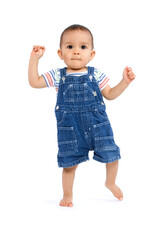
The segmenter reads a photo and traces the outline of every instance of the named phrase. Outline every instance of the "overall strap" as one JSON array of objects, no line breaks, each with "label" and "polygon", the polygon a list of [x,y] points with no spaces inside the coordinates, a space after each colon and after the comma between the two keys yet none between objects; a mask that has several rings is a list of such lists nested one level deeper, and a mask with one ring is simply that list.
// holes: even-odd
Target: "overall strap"
[{"label": "overall strap", "polygon": [[93,75],[94,73],[94,67],[89,67],[88,65],[88,73],[89,75]]},{"label": "overall strap", "polygon": [[61,69],[60,70],[61,79],[63,76],[66,76],[66,67],[65,67]]}]

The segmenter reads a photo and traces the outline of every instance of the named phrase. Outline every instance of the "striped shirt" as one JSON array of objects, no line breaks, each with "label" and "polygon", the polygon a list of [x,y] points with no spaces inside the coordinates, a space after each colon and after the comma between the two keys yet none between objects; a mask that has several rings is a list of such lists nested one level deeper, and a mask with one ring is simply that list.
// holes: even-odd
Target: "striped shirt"
[{"label": "striped shirt", "polygon": [[[55,88],[57,93],[58,93],[59,84],[60,80],[60,68],[56,68],[43,74],[42,75],[46,81],[47,87],[53,87]],[[99,87],[101,92],[104,89],[108,83],[110,79],[102,72],[96,68],[94,68],[94,76]],[[68,73],[67,72],[67,76],[69,75],[76,76],[80,76],[85,75],[89,72],[85,71],[87,72]]]}]

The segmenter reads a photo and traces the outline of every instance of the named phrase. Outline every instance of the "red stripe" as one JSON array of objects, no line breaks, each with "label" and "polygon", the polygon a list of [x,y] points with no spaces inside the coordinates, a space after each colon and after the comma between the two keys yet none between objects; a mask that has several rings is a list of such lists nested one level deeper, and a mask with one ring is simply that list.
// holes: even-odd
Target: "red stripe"
[{"label": "red stripe", "polygon": [[48,80],[50,86],[53,86],[53,82],[49,73],[46,73],[46,76]]},{"label": "red stripe", "polygon": [[110,80],[108,79],[110,78],[106,77],[103,82],[99,85],[100,89]]}]

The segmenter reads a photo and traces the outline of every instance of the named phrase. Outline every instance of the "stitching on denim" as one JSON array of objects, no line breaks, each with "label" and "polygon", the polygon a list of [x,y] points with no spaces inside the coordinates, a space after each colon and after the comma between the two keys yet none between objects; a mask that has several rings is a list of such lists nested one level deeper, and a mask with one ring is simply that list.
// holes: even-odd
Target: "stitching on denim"
[{"label": "stitching on denim", "polygon": [[120,153],[119,155],[113,157],[107,160],[103,160],[103,159],[95,155],[94,154],[93,159],[102,163],[108,163],[121,159]]},{"label": "stitching on denim", "polygon": [[94,129],[95,128],[109,124],[109,121],[105,121],[105,122],[94,125]]},{"label": "stitching on denim", "polygon": [[89,160],[88,156],[87,158],[85,157],[84,157],[71,163],[65,164],[59,162],[61,161],[58,161],[58,166],[61,167],[65,167],[63,168],[67,167],[71,167],[81,163]]},{"label": "stitching on denim", "polygon": [[95,137],[95,139],[96,141],[109,139],[113,140],[115,138],[112,136],[103,136],[105,137],[98,136],[100,137]]}]

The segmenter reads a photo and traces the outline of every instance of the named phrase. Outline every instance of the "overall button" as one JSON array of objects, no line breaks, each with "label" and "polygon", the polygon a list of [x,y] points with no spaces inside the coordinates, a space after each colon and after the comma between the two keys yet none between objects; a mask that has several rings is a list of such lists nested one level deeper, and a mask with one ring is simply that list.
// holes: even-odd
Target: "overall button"
[{"label": "overall button", "polygon": [[92,80],[93,78],[92,74],[91,76],[90,74],[89,79]]},{"label": "overall button", "polygon": [[59,109],[59,106],[56,106],[56,109]]},{"label": "overall button", "polygon": [[104,102],[101,102],[102,105],[104,105]]},{"label": "overall button", "polygon": [[62,77],[62,81],[64,82],[65,81],[65,77]]},{"label": "overall button", "polygon": [[85,138],[88,138],[88,133],[86,132],[84,132],[85,136]]}]

